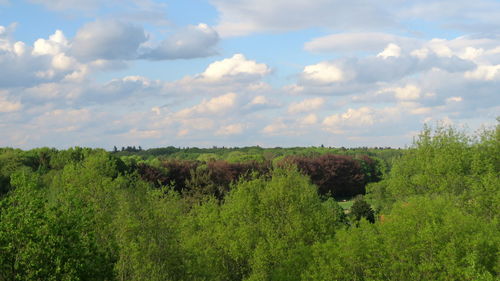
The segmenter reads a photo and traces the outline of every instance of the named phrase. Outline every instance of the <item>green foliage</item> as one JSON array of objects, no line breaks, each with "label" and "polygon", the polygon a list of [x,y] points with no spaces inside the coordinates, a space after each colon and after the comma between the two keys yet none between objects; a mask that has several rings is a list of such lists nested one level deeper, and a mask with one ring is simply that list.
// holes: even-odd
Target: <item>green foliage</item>
[{"label": "green foliage", "polygon": [[183,206],[179,196],[168,190],[152,190],[143,183],[137,183],[122,193],[121,203],[118,207],[118,213],[115,221],[117,242],[119,249],[118,260],[115,267],[117,280],[183,280],[184,275],[183,256],[179,243],[179,227]]},{"label": "green foliage", "polygon": [[25,165],[25,158],[22,156],[21,151],[17,150],[9,149],[4,149],[0,155],[0,197],[11,189],[10,178],[13,173],[22,169],[27,170],[31,170],[29,167]]},{"label": "green foliage", "polygon": [[[73,148],[66,150],[43,148],[26,151],[0,147],[0,280],[318,280],[498,280],[500,273],[500,125],[492,129],[485,129],[471,137],[450,127],[425,128],[411,148],[405,150],[360,148],[354,149],[318,147],[297,148],[167,148],[146,150],[130,148],[109,153],[101,149]],[[346,188],[354,179],[359,187],[368,182],[367,196],[354,199],[347,218],[341,207],[329,196],[318,194],[318,189]],[[281,169],[276,163],[291,156],[308,164],[311,179],[294,168]],[[354,169],[339,169],[343,163]]]},{"label": "green foliage", "polygon": [[380,223],[372,224],[361,221],[359,227],[340,231],[334,240],[316,244],[314,251],[314,261],[303,276],[305,280],[494,280],[499,274],[499,259],[500,241],[494,225],[464,212],[446,197],[437,197],[432,199],[424,197],[415,197],[403,203],[396,204],[391,213],[383,217]]},{"label": "green foliage", "polygon": [[356,222],[360,221],[362,217],[372,223],[376,222],[375,221],[375,215],[374,211],[371,207],[364,199],[362,196],[357,196],[359,197],[356,197],[350,209],[350,213],[349,214],[353,219]]},{"label": "green foliage", "polygon": [[211,201],[204,205],[194,209],[195,216],[191,217],[188,225],[189,235],[183,235],[192,238],[187,240],[185,245],[206,245],[201,254],[204,261],[200,267],[212,269],[208,272],[201,272],[199,278],[211,276],[209,280],[299,280],[301,271],[305,269],[310,256],[310,246],[316,241],[323,241],[334,236],[335,230],[343,224],[343,211],[333,200],[321,201],[316,191],[316,187],[310,184],[308,179],[295,170],[276,170],[270,180],[259,178],[238,184],[227,196],[223,205],[219,207]]},{"label": "green foliage", "polygon": [[500,143],[499,127],[491,131],[485,130],[477,140],[466,135],[450,127],[437,127],[434,131],[426,127],[415,141],[414,146],[405,152],[403,156],[395,161],[391,171],[383,181],[367,185],[368,197],[380,208],[389,208],[393,202],[415,195],[447,194],[461,197],[464,205],[470,206],[470,211],[486,208],[485,215],[492,216],[494,204],[498,202],[499,194],[498,188],[499,184]]},{"label": "green foliage", "polygon": [[111,278],[110,271],[105,260],[105,255],[97,245],[94,232],[92,227],[93,221],[92,210],[87,208],[77,197],[68,197],[69,201],[49,202],[42,186],[38,175],[34,173],[23,173],[14,174],[12,178],[12,185],[17,188],[8,197],[1,201],[0,226],[0,280],[105,280]]},{"label": "green foliage", "polygon": [[264,161],[264,158],[261,153],[252,154],[239,151],[233,151],[235,152],[230,152],[224,159],[230,163],[235,163],[248,162],[253,161],[260,162]]}]

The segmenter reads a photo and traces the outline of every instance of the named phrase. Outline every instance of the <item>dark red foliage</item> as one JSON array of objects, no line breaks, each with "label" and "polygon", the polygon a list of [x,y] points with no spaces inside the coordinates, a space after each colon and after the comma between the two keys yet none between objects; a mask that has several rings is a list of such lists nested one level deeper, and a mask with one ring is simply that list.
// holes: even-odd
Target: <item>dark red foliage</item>
[{"label": "dark red foliage", "polygon": [[269,174],[270,169],[270,165],[268,162],[262,163],[255,162],[237,163],[229,163],[226,161],[220,161],[214,161],[208,162],[207,167],[210,174],[210,178],[213,183],[217,185],[228,186],[233,182],[237,181],[241,177],[250,176],[251,172],[255,172],[261,175],[265,175]]},{"label": "dark red foliage", "polygon": [[286,157],[280,165],[287,165],[291,164],[296,165],[299,170],[310,177],[312,182],[318,186],[319,193],[323,195],[332,195],[337,198],[346,197],[350,197],[359,194],[364,194],[364,190],[365,176],[360,162],[352,157],[343,155],[326,154],[316,157],[294,156]]},{"label": "dark red foliage", "polygon": [[162,163],[162,168],[153,167],[142,163],[138,165],[137,169],[139,174],[143,180],[150,182],[158,186],[165,186],[173,184],[174,189],[179,192],[186,189],[186,181],[191,177],[190,171],[195,170],[198,165],[198,162],[190,161],[170,160]]},{"label": "dark red foliage", "polygon": [[[254,173],[260,176],[270,175],[271,166],[270,162],[257,162],[231,163],[221,160],[209,162],[205,164],[196,161],[176,160],[169,160],[162,163],[161,168],[140,164],[137,168],[141,178],[158,186],[173,184],[175,190],[187,194],[212,194],[221,200],[232,184],[241,178],[248,179]],[[378,180],[379,176],[377,162],[367,156],[363,156],[356,158],[350,156],[329,154],[317,156],[288,156],[278,165],[285,166],[291,164],[296,165],[300,171],[309,176],[314,184],[318,186],[320,195],[332,195],[337,198],[350,197],[360,194],[364,194],[366,183]]]},{"label": "dark red foliage", "polygon": [[193,161],[181,160],[170,160],[162,163],[163,168],[167,169],[167,175],[169,179],[169,183],[174,183],[174,190],[181,191],[186,189],[186,182],[191,176],[191,171],[196,169],[200,162]]},{"label": "dark red foliage", "polygon": [[162,163],[162,167],[158,168],[143,164],[139,164],[137,168],[139,174],[143,180],[150,182],[158,186],[164,186],[172,184],[175,190],[186,194],[199,192],[204,194],[209,193],[221,199],[229,189],[231,183],[238,181],[241,177],[248,178],[255,172],[259,175],[268,175],[271,168],[270,162],[258,163],[260,162],[234,163],[229,163],[225,161],[212,161],[202,166],[200,162],[192,161],[170,160]]},{"label": "dark red foliage", "polygon": [[137,165],[137,170],[141,178],[146,181],[152,183],[156,186],[168,185],[169,183],[169,179],[166,174],[166,173],[162,171],[158,168],[142,163],[141,163]]}]

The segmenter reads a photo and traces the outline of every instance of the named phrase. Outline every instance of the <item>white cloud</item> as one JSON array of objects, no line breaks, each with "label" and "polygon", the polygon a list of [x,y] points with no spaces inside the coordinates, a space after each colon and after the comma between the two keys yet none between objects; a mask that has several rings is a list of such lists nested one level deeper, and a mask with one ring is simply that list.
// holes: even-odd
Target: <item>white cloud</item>
[{"label": "white cloud", "polygon": [[47,112],[40,116],[36,118],[35,123],[40,124],[44,124],[41,126],[48,127],[61,131],[68,130],[74,130],[78,129],[81,125],[93,120],[94,116],[90,110],[85,108],[86,109],[57,109]]},{"label": "white cloud", "polygon": [[[296,95],[302,94],[319,95],[336,95],[336,96],[365,93],[380,88],[380,84],[408,84],[419,76],[434,70],[443,70],[450,73],[467,73],[466,78],[472,79],[495,80],[496,74],[496,64],[490,62],[498,60],[500,64],[500,57],[495,51],[500,41],[481,37],[474,38],[466,37],[460,37],[452,40],[434,39],[428,41],[416,40],[413,45],[407,42],[404,49],[395,44],[391,43],[377,56],[373,54],[369,54],[362,57],[341,58],[330,61],[325,61],[306,66],[299,75],[301,79],[295,84],[288,85],[282,88],[287,92]],[[399,97],[403,98],[404,94],[400,93]]]},{"label": "white cloud", "polygon": [[0,113],[5,113],[18,111],[22,108],[22,104],[18,101],[10,101],[8,98],[8,93],[9,92],[0,90]]},{"label": "white cloud", "polygon": [[412,31],[416,28],[407,24],[415,19],[428,21],[442,28],[450,28],[475,32],[482,32],[486,30],[498,30],[500,23],[497,10],[500,10],[500,4],[494,0],[480,0],[473,2],[462,0],[455,1],[447,0],[439,0],[430,2],[425,0],[413,1],[395,1],[389,0],[375,1],[366,1],[358,0],[350,1],[330,0],[297,0],[293,1],[279,0],[270,1],[262,0],[211,0],[212,4],[216,7],[220,15],[218,29],[223,36],[236,36],[245,35],[256,32],[280,32],[319,27],[334,30],[350,30],[354,31],[367,30],[374,30],[386,27],[391,27],[395,29],[407,29]]},{"label": "white cloud", "polygon": [[32,53],[34,55],[50,55],[54,56],[64,52],[69,48],[69,42],[61,30],[57,30],[54,34],[49,37],[49,39],[39,39],[35,41],[34,46]]},{"label": "white cloud", "polygon": [[459,96],[454,96],[456,97],[451,97],[446,99],[447,104],[448,103],[457,102],[462,102],[463,100],[463,98]]},{"label": "white cloud", "polygon": [[184,109],[176,113],[176,116],[184,118],[189,117],[200,115],[212,115],[221,114],[226,112],[231,109],[232,109],[236,106],[236,102],[237,96],[235,93],[230,93],[215,97],[209,100],[204,100],[199,104],[189,108]]},{"label": "white cloud", "polygon": [[[279,0],[270,1],[262,0],[211,0],[212,4],[216,7],[220,14],[220,20],[217,30],[224,36],[246,35],[254,32],[279,31],[284,31],[301,29],[313,27],[326,27],[334,29],[351,30],[373,28],[389,25],[392,21],[390,14],[385,13],[383,5],[377,6],[375,2],[370,2],[358,0],[348,2],[342,1],[310,0],[297,0],[293,1]],[[351,20],[353,19],[364,19],[362,20]]]},{"label": "white cloud", "polygon": [[214,128],[215,124],[214,120],[207,118],[192,118],[190,119],[183,119],[179,120],[179,121],[184,129],[186,129],[190,132],[192,130],[210,130]]},{"label": "white cloud", "polygon": [[404,87],[394,88],[393,90],[395,94],[395,97],[399,100],[416,100],[420,98],[421,94],[421,89],[415,85],[409,84]]},{"label": "white cloud", "polygon": [[255,61],[246,59],[246,57],[242,54],[235,54],[230,58],[224,59],[210,64],[207,68],[200,76],[202,79],[209,81],[216,81],[221,80],[225,78],[250,77],[262,77],[270,73],[270,69],[267,65],[255,62]]},{"label": "white cloud", "polygon": [[162,136],[161,131],[157,130],[145,130],[134,128],[133,128],[124,135],[128,138],[150,139],[153,138],[159,138]]},{"label": "white cloud", "polygon": [[71,50],[71,54],[82,60],[90,61],[99,59],[118,60],[137,59],[139,46],[148,39],[143,28],[132,24],[114,20],[97,20],[83,26],[77,33],[74,39]]},{"label": "white cloud", "polygon": [[288,112],[293,114],[296,113],[306,112],[315,111],[319,109],[323,106],[325,102],[325,98],[317,97],[319,98],[316,98],[306,99],[300,102],[296,103],[292,103],[288,108]]},{"label": "white cloud", "polygon": [[385,59],[391,57],[399,57],[401,54],[401,49],[398,45],[391,43],[387,45],[387,46],[383,51],[378,54],[377,53],[377,57],[381,57]]},{"label": "white cloud", "polygon": [[475,70],[465,72],[464,77],[468,79],[472,79],[479,80],[489,81],[500,78],[500,64],[498,65],[482,65],[478,66]]},{"label": "white cloud", "polygon": [[156,115],[160,115],[161,113],[161,108],[157,106],[153,107],[151,109],[152,113],[153,111]]},{"label": "white cloud", "polygon": [[299,120],[299,124],[302,126],[308,126],[313,125],[317,123],[318,123],[318,118],[316,114],[312,113],[300,119]]},{"label": "white cloud", "polygon": [[269,102],[267,98],[264,96],[261,95],[254,97],[250,103],[248,104],[251,105],[264,105],[269,104]]},{"label": "white cloud", "polygon": [[270,68],[265,64],[248,59],[242,54],[236,54],[231,57],[213,62],[201,73],[190,76],[186,76],[179,80],[165,83],[163,92],[173,95],[193,95],[198,96],[201,94],[208,96],[220,95],[220,93],[237,92],[246,95],[256,96],[265,95],[273,91],[272,86],[262,81],[263,78],[271,72]]},{"label": "white cloud", "polygon": [[427,43],[427,47],[440,57],[451,57],[453,54],[453,52],[449,46],[447,40],[436,38]]},{"label": "white cloud", "polygon": [[235,123],[237,124],[232,124],[225,126],[222,127],[218,130],[217,130],[215,134],[217,135],[221,135],[223,136],[241,134],[243,131],[245,126],[241,123]]},{"label": "white cloud", "polygon": [[459,57],[466,60],[470,60],[473,61],[484,54],[484,49],[482,48],[466,47],[465,49]]},{"label": "white cloud", "polygon": [[500,2],[493,0],[480,0],[473,2],[462,0],[442,0],[429,2],[429,1],[422,0],[420,1],[412,1],[402,6],[398,9],[397,14],[401,20],[415,18],[428,21],[434,21],[446,28],[450,28],[462,30],[469,32],[482,32],[485,30],[497,30],[500,26],[500,20],[497,13],[500,9]]},{"label": "white cloud", "polygon": [[365,51],[377,51],[382,49],[386,46],[391,43],[409,47],[414,46],[419,44],[419,40],[407,37],[403,37],[387,33],[377,32],[352,32],[350,33],[338,33],[312,39],[312,40],[304,44],[304,49],[311,52],[342,52]]},{"label": "white cloud", "polygon": [[187,129],[182,129],[178,131],[177,136],[178,137],[182,137],[186,136],[191,132]]},{"label": "white cloud", "polygon": [[331,127],[343,127],[348,126],[357,127],[366,126],[370,126],[374,124],[375,120],[374,113],[375,115],[375,110],[369,107],[360,107],[362,108],[355,109],[349,108],[346,113],[330,115],[323,120],[323,125]]},{"label": "white cloud", "polygon": [[280,132],[285,130],[289,127],[281,120],[277,120],[273,122],[273,123],[266,126],[262,129],[262,133],[269,135],[272,135],[280,133]]},{"label": "white cloud", "polygon": [[[198,74],[187,76],[177,81],[162,81],[140,76],[146,62],[127,72],[139,74],[99,82],[127,66],[126,61],[145,57],[140,55],[152,50],[163,51],[147,59],[169,59],[205,56],[217,51],[217,32],[204,24],[169,30],[166,38],[156,37],[163,32],[146,33],[142,27],[124,23],[137,29],[139,36],[132,34],[121,35],[114,41],[102,29],[95,27],[91,37],[113,45],[118,41],[130,43],[129,39],[150,40],[127,45],[120,55],[84,47],[77,56],[75,49],[83,37],[67,38],[59,31],[34,43],[15,42],[10,27],[0,27],[0,119],[1,143],[8,145],[26,143],[25,146],[55,145],[59,147],[74,144],[101,146],[113,141],[147,143],[151,146],[174,145],[234,145],[264,143],[271,145],[310,145],[325,140],[325,144],[352,145],[371,145],[383,143],[377,136],[402,136],[411,131],[419,130],[422,121],[448,118],[452,121],[473,120],[477,124],[489,117],[492,121],[498,113],[500,77],[500,38],[493,32],[450,39],[424,40],[426,33],[417,39],[376,32],[341,33],[314,39],[305,45],[306,50],[317,52],[345,52],[348,56],[338,53],[332,55],[333,60],[315,63],[276,59],[277,71],[270,78],[271,66],[268,62],[252,60],[240,54],[215,61]],[[269,22],[253,22],[242,19],[240,27],[250,27],[244,32],[277,31],[320,25],[319,21],[302,25],[292,17],[293,26],[277,25],[269,29]],[[276,88],[265,82],[265,77],[275,85],[298,77],[287,86]],[[298,62],[305,67],[294,76],[288,73]],[[338,26],[327,22],[325,32],[339,32]],[[280,0],[266,5],[285,6]],[[297,8],[296,3],[289,3],[292,10]],[[318,0],[311,0],[312,6],[319,4]],[[328,133],[345,133],[342,137]],[[262,12],[265,7],[254,7]],[[110,15],[105,18],[121,18]],[[123,23],[116,20],[105,21]]]},{"label": "white cloud", "polygon": [[66,56],[64,53],[60,53],[55,55],[52,59],[52,67],[56,69],[63,70],[67,70],[74,69],[78,64],[76,60],[74,58]]},{"label": "white cloud", "polygon": [[219,37],[216,31],[211,27],[206,24],[201,23],[196,26],[188,26],[185,28],[181,29],[160,43],[160,45],[154,48],[146,49],[144,54],[140,57],[147,59],[156,60],[183,59],[186,59],[211,56],[216,54],[215,45],[219,42]]},{"label": "white cloud", "polygon": [[321,63],[306,66],[303,71],[303,78],[310,81],[319,83],[324,84],[328,84],[332,83],[341,82],[347,79],[346,75],[340,67],[332,63],[328,62],[319,62]]},{"label": "white cloud", "polygon": [[41,82],[48,82],[63,79],[65,76],[79,67],[78,63],[72,58],[63,53],[69,48],[69,43],[62,32],[58,30],[47,39],[40,39],[36,40],[33,47],[27,46],[24,42],[14,41],[11,34],[15,26],[12,25],[6,28],[0,25],[0,69],[2,69],[2,75],[0,75],[0,87],[11,87],[20,86],[29,87]]}]

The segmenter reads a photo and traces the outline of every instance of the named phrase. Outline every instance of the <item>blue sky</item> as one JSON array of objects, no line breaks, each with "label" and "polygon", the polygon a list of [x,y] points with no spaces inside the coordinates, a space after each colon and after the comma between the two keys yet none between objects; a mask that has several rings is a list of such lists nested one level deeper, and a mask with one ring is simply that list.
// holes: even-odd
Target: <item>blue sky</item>
[{"label": "blue sky", "polygon": [[63,148],[74,146],[105,147],[139,145],[143,147],[178,146],[235,146],[258,145],[267,147],[282,146],[408,146],[424,124],[448,124],[471,131],[494,124],[500,113],[500,1],[426,0],[412,1],[390,0],[375,1],[299,0],[191,0],[177,1],[129,0],[0,0],[0,146],[27,148],[45,146]]}]

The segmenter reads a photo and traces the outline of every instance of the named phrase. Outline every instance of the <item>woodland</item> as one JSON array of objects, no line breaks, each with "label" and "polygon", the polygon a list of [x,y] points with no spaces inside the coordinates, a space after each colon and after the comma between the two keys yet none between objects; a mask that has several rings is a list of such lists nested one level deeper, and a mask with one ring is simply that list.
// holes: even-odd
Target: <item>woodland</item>
[{"label": "woodland", "polygon": [[0,147],[0,280],[326,280],[500,280],[500,122],[495,126],[469,134],[450,126],[425,126],[409,147],[400,150],[387,147],[367,148],[298,147],[290,148],[233,147],[193,148],[170,147],[149,149],[129,146],[110,150],[75,147],[67,149],[39,148],[28,150]]}]

